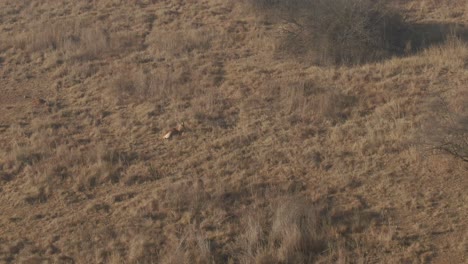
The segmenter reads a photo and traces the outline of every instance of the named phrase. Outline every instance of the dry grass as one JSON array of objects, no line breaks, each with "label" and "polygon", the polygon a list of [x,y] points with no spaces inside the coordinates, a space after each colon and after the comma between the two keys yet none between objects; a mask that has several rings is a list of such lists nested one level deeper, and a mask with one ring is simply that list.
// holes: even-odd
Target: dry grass
[{"label": "dry grass", "polygon": [[439,99],[431,105],[431,109],[434,109],[436,114],[428,116],[429,119],[425,121],[418,141],[421,144],[427,149],[428,153],[435,154],[448,154],[465,162],[468,162],[468,125],[466,104],[467,106],[466,96],[462,93],[460,98],[461,105],[455,110],[453,110],[454,106],[450,107],[444,99]]},{"label": "dry grass", "polygon": [[58,23],[50,25],[40,25],[31,32],[25,33],[23,37],[19,37],[16,41],[15,46],[24,48],[31,53],[40,52],[60,52],[66,59],[87,60],[95,59],[109,51],[110,47],[109,40],[101,26],[88,27],[87,25],[74,24],[69,22],[70,23]]},{"label": "dry grass", "polygon": [[416,14],[420,17],[428,17],[435,18],[440,20],[449,21],[466,18],[468,11],[468,7],[465,3],[457,1],[447,0],[440,1],[422,0],[417,1],[411,1],[408,5],[410,10],[414,10]]},{"label": "dry grass", "polygon": [[158,56],[185,57],[190,55],[188,54],[193,54],[202,53],[209,49],[211,41],[214,37],[215,33],[211,30],[199,30],[194,29],[186,31],[180,32],[167,31],[169,32],[159,31],[152,31],[148,38],[147,42],[150,43],[151,49]]},{"label": "dry grass", "polygon": [[330,220],[328,216],[321,213],[322,208],[306,200],[297,199],[293,199],[286,197],[284,201],[280,201],[270,220],[261,219],[259,220],[251,218],[247,219],[245,234],[240,238],[241,256],[241,263],[309,263],[313,261],[317,255],[322,254],[328,245],[326,232],[327,232],[326,222]]},{"label": "dry grass", "polygon": [[[254,9],[244,3],[218,0],[200,1],[44,1],[0,1],[0,40],[0,68],[1,89],[0,142],[0,262],[12,263],[357,263],[462,263],[466,258],[466,171],[466,95],[468,48],[461,30],[446,40],[447,29],[456,24],[466,25],[464,5],[457,1],[388,1],[420,32],[435,32],[425,44],[411,43],[419,52],[357,65],[337,66],[311,66],[296,57],[275,52],[279,23],[262,15],[275,1],[257,1]],[[164,133],[182,121],[186,127],[183,134],[168,140],[161,140]],[[441,151],[428,151],[421,142]],[[449,143],[456,148],[443,149]]]}]

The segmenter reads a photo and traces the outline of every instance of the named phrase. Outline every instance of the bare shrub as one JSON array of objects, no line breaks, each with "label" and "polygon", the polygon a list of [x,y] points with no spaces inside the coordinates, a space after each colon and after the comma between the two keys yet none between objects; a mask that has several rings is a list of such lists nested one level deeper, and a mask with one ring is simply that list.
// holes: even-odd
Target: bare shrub
[{"label": "bare shrub", "polygon": [[404,52],[405,42],[401,37],[405,27],[402,17],[383,5],[369,0],[304,0],[282,1],[251,0],[254,6],[271,14],[275,17],[281,19],[281,30],[283,38],[278,50],[297,55],[306,55],[316,64],[356,64],[383,58]]},{"label": "bare shrub", "polygon": [[441,99],[432,105],[432,108],[437,115],[433,115],[427,119],[423,127],[423,130],[418,141],[422,143],[431,153],[444,153],[452,156],[465,162],[468,162],[468,109],[462,109],[462,112],[457,112],[453,111],[445,100]]}]

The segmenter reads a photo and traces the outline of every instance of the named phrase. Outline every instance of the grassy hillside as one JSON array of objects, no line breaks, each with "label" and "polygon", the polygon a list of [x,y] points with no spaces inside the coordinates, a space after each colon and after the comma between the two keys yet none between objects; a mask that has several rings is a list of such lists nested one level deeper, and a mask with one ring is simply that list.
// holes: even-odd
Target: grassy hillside
[{"label": "grassy hillside", "polygon": [[[464,1],[388,0],[388,5],[404,22],[405,36],[397,53],[383,52],[364,60],[314,60],[310,52],[290,52],[284,44],[296,14],[270,5],[276,1],[170,0],[17,1],[1,0],[0,11],[0,263],[463,263],[468,257],[468,141],[468,5]],[[165,133],[183,121],[185,132],[165,141]],[[365,42],[365,51],[375,47]]]}]

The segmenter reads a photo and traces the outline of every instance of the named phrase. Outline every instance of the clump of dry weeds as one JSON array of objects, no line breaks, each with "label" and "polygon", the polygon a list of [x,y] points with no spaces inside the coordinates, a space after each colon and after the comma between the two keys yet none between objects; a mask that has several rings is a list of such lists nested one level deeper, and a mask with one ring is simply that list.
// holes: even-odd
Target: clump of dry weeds
[{"label": "clump of dry weeds", "polygon": [[329,216],[324,213],[323,206],[313,203],[305,199],[287,197],[279,203],[273,212],[267,213],[267,217],[260,215],[247,218],[246,229],[244,234],[238,242],[242,248],[240,257],[241,263],[306,263],[312,261],[326,249],[328,241],[327,232],[327,221],[329,221]]}]

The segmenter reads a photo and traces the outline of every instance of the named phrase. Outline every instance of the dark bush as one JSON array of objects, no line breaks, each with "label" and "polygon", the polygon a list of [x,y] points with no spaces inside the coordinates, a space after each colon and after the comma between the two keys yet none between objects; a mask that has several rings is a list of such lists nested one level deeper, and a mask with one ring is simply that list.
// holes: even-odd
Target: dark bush
[{"label": "dark bush", "polygon": [[380,59],[405,52],[406,36],[408,31],[403,19],[400,15],[377,1],[364,0],[249,0],[256,10],[268,14],[280,24],[282,40],[278,50],[310,59],[317,64],[356,64]]}]

